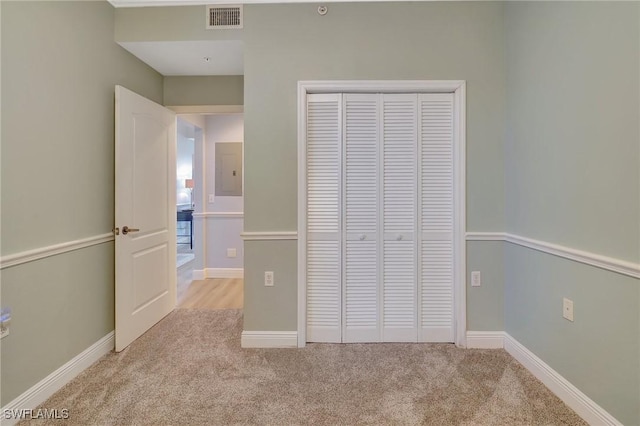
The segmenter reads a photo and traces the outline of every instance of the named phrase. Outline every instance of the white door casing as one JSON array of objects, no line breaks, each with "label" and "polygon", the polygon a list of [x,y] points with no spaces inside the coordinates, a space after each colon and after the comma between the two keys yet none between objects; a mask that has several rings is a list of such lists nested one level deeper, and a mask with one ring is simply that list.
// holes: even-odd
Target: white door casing
[{"label": "white door casing", "polygon": [[[176,302],[176,222],[175,218],[176,194],[176,142],[175,113],[121,86],[116,86],[115,175],[115,225],[120,232],[115,238],[115,323],[116,352],[122,350],[175,308]],[[138,230],[124,234],[124,226]]]},{"label": "white door casing", "polygon": [[[322,96],[344,97],[342,124],[344,143],[339,157],[344,181],[340,183],[344,199],[339,199],[342,230],[342,276],[342,301],[336,304],[342,309],[342,341],[452,341],[464,347],[466,330],[464,272],[465,258],[464,159],[465,85],[462,81],[344,82],[299,82],[299,238],[298,257],[299,267],[298,346],[315,339],[305,334],[314,330],[313,324],[307,327],[307,253],[307,179],[313,179],[313,170],[307,170],[307,115],[307,102]],[[448,274],[448,284],[438,279]],[[325,300],[319,299],[317,305],[323,305]],[[422,126],[430,128],[422,133]]]}]

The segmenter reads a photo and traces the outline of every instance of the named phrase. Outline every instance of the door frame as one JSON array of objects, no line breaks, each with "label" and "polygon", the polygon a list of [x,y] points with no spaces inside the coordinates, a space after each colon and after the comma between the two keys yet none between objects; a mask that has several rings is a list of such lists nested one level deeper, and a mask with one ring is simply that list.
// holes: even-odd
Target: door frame
[{"label": "door frame", "polygon": [[[196,200],[195,209],[193,213],[194,227],[194,235],[199,236],[194,241],[195,266],[202,269],[193,269],[192,280],[203,280],[207,278],[206,270],[207,248],[208,231],[206,218],[214,214],[208,210],[208,198],[205,186],[206,178],[206,166],[205,162],[206,152],[206,129],[202,127],[202,140],[194,145],[194,155],[197,160],[199,158],[198,164],[194,164],[194,171],[195,187],[193,193],[194,199]],[[176,118],[186,115],[201,115],[206,117],[212,115],[235,114],[244,114],[244,105],[176,105],[166,107],[176,113]],[[243,176],[243,180],[242,184],[244,192],[244,141],[242,142]],[[239,214],[243,217],[243,212],[233,212],[233,216]],[[197,178],[195,174],[197,170]]]},{"label": "door frame", "polygon": [[306,166],[307,126],[306,106],[308,94],[333,93],[452,93],[454,97],[453,137],[454,193],[454,326],[455,344],[459,347],[466,347],[466,191],[466,80],[436,80],[360,81],[298,81],[298,180],[298,225],[297,229],[298,245],[297,251],[298,285],[298,300],[297,341],[298,347],[306,346],[307,299],[306,252],[307,240],[306,236],[307,218],[306,212],[307,198],[307,170]]}]

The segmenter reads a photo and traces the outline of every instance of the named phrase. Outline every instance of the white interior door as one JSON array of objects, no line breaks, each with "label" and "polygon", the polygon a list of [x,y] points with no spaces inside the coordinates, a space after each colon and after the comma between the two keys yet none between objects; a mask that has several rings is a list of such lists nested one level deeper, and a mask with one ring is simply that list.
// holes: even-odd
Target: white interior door
[{"label": "white interior door", "polygon": [[120,86],[116,86],[115,179],[115,222],[116,226],[115,249],[116,272],[115,327],[116,351],[121,351],[175,308],[176,300],[176,162],[175,114],[166,108]]}]

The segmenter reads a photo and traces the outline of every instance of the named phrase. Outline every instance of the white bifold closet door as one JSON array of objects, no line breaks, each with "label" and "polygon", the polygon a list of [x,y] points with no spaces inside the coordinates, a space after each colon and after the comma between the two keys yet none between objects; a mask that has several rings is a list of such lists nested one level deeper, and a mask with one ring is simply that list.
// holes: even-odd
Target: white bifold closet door
[{"label": "white bifold closet door", "polygon": [[341,205],[342,201],[341,190],[342,108],[342,96],[334,94],[309,95],[307,103],[307,249],[306,257],[307,295],[307,340],[313,342],[342,342],[342,296]]},{"label": "white bifold closet door", "polygon": [[453,96],[449,94],[323,94],[307,96],[307,339],[311,342],[453,342]]}]

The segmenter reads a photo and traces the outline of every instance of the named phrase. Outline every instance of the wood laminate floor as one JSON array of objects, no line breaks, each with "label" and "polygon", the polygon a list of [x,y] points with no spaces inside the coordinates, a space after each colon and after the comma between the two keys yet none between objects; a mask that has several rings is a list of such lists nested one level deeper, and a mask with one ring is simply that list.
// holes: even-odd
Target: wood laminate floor
[{"label": "wood laminate floor", "polygon": [[[243,309],[243,279],[218,279],[192,280],[194,265],[194,261],[190,261],[177,269],[177,308],[205,309]],[[188,245],[178,245],[178,253],[194,253]]]},{"label": "wood laminate floor", "polygon": [[228,279],[209,279],[193,281],[178,298],[178,308],[220,309],[243,309],[243,279]]}]

